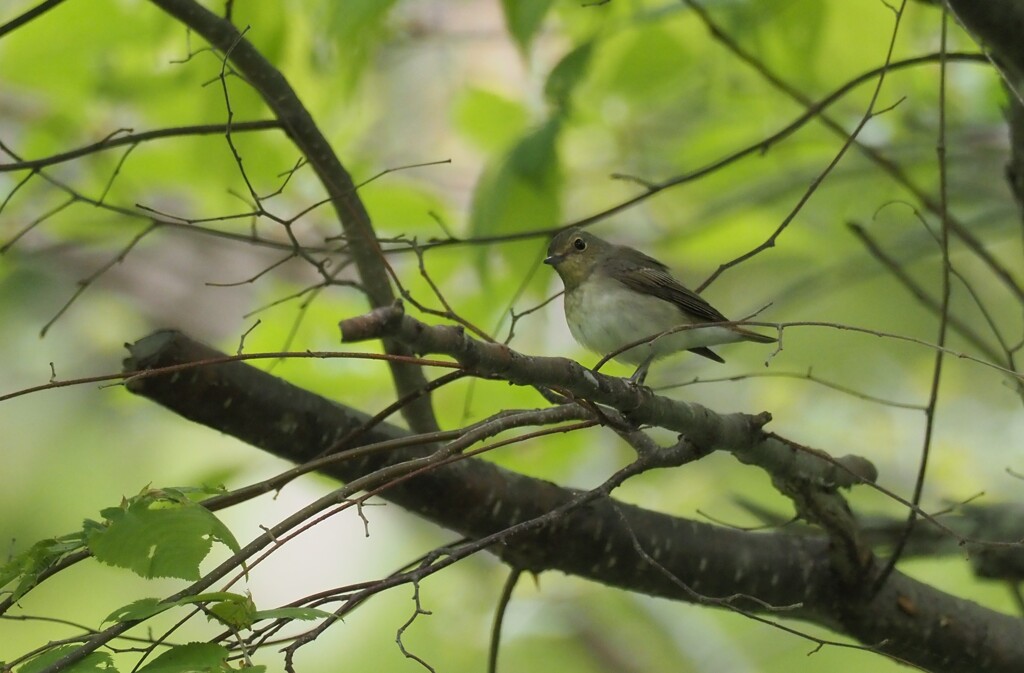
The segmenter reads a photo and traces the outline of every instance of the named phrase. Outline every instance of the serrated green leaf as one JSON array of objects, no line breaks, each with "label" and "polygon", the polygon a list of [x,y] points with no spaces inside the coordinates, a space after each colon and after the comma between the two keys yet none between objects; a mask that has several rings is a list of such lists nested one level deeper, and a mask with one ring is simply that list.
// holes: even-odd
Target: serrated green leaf
[{"label": "serrated green leaf", "polygon": [[228,654],[228,650],[220,645],[209,643],[190,643],[184,645],[176,646],[161,654],[148,664],[140,669],[138,673],[221,673],[229,669],[226,661]]},{"label": "serrated green leaf", "polygon": [[231,592],[209,592],[186,597],[172,602],[167,605],[179,606],[192,604],[207,603],[207,609],[211,615],[227,625],[237,629],[248,628],[255,620],[256,608],[250,596]]},{"label": "serrated green leaf", "polygon": [[[110,654],[105,652],[92,652],[79,661],[72,665],[61,669],[63,673],[117,673]],[[35,673],[45,669],[63,657],[79,648],[75,645],[63,645],[49,650],[25,663],[17,669],[17,673]]]},{"label": "serrated green leaf", "polygon": [[146,578],[169,577],[191,580],[199,579],[199,564],[210,552],[214,540],[220,541],[237,553],[240,548],[230,531],[210,512],[201,506],[188,502],[170,502],[141,498],[132,502],[125,508],[109,508],[103,511],[109,523],[103,528],[90,531],[87,538],[89,548],[97,559],[108,564],[129,569]]},{"label": "serrated green leaf", "polygon": [[237,628],[247,627],[254,621],[255,607],[249,596],[228,592],[211,592],[183,598],[169,602],[163,602],[157,598],[140,599],[117,609],[105,618],[104,622],[119,622],[145,619],[175,607],[205,603],[211,604],[209,610],[223,621]]},{"label": "serrated green leaf", "polygon": [[526,52],[536,33],[542,24],[544,18],[552,4],[552,0],[502,0],[502,6],[504,13],[507,29],[522,51]]},{"label": "serrated green leaf", "polygon": [[87,518],[83,520],[82,533],[86,539],[90,533],[101,530],[106,529],[106,524]]},{"label": "serrated green leaf", "polygon": [[226,625],[236,630],[246,629],[250,627],[255,620],[256,608],[250,596],[244,596],[239,600],[230,600],[217,603],[208,607],[210,614]]},{"label": "serrated green leaf", "polygon": [[[120,519],[124,513],[124,506],[118,507],[108,507],[100,510],[100,515],[108,522]],[[86,520],[86,525],[91,525],[97,523],[90,520]]]},{"label": "serrated green leaf", "polygon": [[144,598],[133,602],[118,608],[110,613],[103,621],[105,623],[111,622],[116,623],[120,622],[141,620],[146,619],[166,610],[174,606],[173,604],[163,603],[157,598]]},{"label": "serrated green leaf", "polygon": [[211,528],[211,533],[215,539],[229,548],[233,553],[237,554],[241,552],[241,548],[237,540],[226,525],[222,522],[211,512],[205,508],[199,505],[191,505],[207,516],[209,524]]},{"label": "serrated green leaf", "polygon": [[332,613],[314,608],[301,608],[288,607],[257,611],[254,616],[254,621],[266,619],[285,619],[302,620],[306,621],[333,617]]},{"label": "serrated green leaf", "polygon": [[22,597],[38,583],[38,573],[34,573],[32,574],[27,574],[15,585],[11,591],[11,596],[14,601]]},{"label": "serrated green leaf", "polygon": [[51,567],[67,554],[80,550],[84,547],[84,540],[81,532],[55,538],[50,538],[37,542],[24,552],[13,557],[0,568],[0,593],[11,593],[11,600],[17,600],[33,587],[37,583],[39,575]]}]

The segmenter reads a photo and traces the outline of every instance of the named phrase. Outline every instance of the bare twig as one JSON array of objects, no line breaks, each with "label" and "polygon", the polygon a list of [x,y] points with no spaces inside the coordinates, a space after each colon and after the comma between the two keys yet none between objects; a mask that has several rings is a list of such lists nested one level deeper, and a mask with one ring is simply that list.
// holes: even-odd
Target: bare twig
[{"label": "bare twig", "polygon": [[[882,571],[876,579],[874,587],[876,592],[888,579],[912,533],[917,517],[917,512],[923,492],[932,443],[939,392],[945,354],[943,350],[947,334],[950,299],[950,270],[949,247],[950,227],[948,213],[948,193],[946,155],[946,63],[944,59],[940,61],[938,113],[939,117],[938,136],[936,148],[939,182],[939,199],[941,227],[940,240],[942,265],[941,284],[941,303],[937,341],[938,349],[935,354],[927,406],[925,412],[925,424],[922,450],[911,501],[915,507],[909,510],[905,527]],[[940,54],[945,52],[948,34],[948,12],[944,4],[941,9]]]},{"label": "bare twig", "polygon": [[[877,102],[885,81],[886,69],[891,62],[902,15],[902,4],[894,22],[883,63],[865,111],[852,131],[845,133],[843,144],[823,170],[817,175],[791,210],[770,236],[763,242],[749,251],[721,265],[704,281],[696,288],[696,292],[701,292],[723,273],[733,267],[774,246],[777,239],[793,220],[810,198],[840,162],[848,150],[857,143],[857,137],[869,121],[882,112],[876,109]],[[755,60],[714,23],[702,6],[693,0],[682,1],[695,12],[718,40],[727,45],[731,52],[746,62],[768,79],[772,79],[763,64]]]},{"label": "bare twig", "polygon": [[487,673],[496,673],[500,644],[502,626],[505,614],[515,587],[523,571],[517,568],[511,568],[504,584],[496,606],[494,620],[492,628],[488,657]]},{"label": "bare twig", "polygon": [[[133,147],[145,142],[158,139],[223,134],[227,128],[220,124],[205,124],[168,128],[136,133],[124,133],[112,134],[100,141],[76,149],[37,159],[21,160],[0,164],[0,173],[24,170],[37,170],[125,145]],[[245,122],[233,122],[231,127],[234,132],[247,132],[282,128],[280,122],[273,120],[261,120]]]}]

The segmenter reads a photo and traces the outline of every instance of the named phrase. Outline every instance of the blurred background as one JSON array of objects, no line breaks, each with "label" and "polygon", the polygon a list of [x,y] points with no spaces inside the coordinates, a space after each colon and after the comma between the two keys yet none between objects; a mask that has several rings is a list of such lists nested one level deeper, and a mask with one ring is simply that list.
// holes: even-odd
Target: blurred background
[{"label": "blurred background", "polygon": [[[807,109],[769,81],[769,71],[813,102],[884,64],[895,15],[884,3],[708,1],[707,12],[755,61],[746,65],[683,2],[635,0],[599,4],[452,0],[254,1],[233,4],[234,22],[290,82],[356,181],[381,239],[445,240],[546,230],[604,211],[665,180],[691,172],[771,137]],[[326,286],[311,264],[292,258],[286,228],[254,211],[249,189],[223,133],[162,139],[91,154],[43,170],[0,171],[0,396],[46,382],[119,372],[125,343],[170,326],[233,354],[246,330],[245,351],[339,350],[338,320],[365,311],[365,298],[353,287]],[[131,0],[64,3],[0,40],[0,163],[46,157],[123,133],[227,121],[220,57],[150,3]],[[288,466],[233,439],[188,423],[115,385],[90,384],[32,393],[0,403],[0,540],[14,554],[42,538],[72,532],[87,518],[148,486],[203,484],[239,487],[274,475]],[[941,296],[939,220],[888,170],[854,146],[809,198],[771,248],[722,274],[703,294],[726,315],[775,322],[819,321],[935,343],[939,322],[869,250],[849,225],[856,224],[932,297]],[[924,344],[825,327],[787,328],[780,350],[749,344],[722,347],[725,366],[685,355],[655,366],[648,384],[722,412],[772,412],[772,431],[835,455],[858,453],[878,465],[881,484],[909,498],[919,463],[934,350]],[[815,644],[737,615],[635,595],[550,573],[517,587],[506,619],[501,662],[507,671],[896,671],[898,666],[870,653],[828,647],[808,657]],[[793,133],[707,175],[658,194],[599,222],[591,231],[659,257],[691,288],[771,236],[840,151],[846,139],[813,119]],[[1021,397],[996,368],[950,356],[942,380],[924,509],[1019,500],[1024,460]],[[946,145],[950,210],[1022,283],[1020,217],[1002,177],[1007,145],[999,78],[986,63],[957,60],[948,64]],[[325,588],[375,579],[455,536],[384,504],[366,509],[369,537],[354,511],[330,519],[273,554],[245,584],[260,608],[276,606]],[[546,235],[520,241],[430,248],[422,258],[430,277],[459,315],[501,340],[509,334],[509,315],[533,308],[562,288],[550,269],[541,265]],[[481,554],[421,585],[422,614],[402,636],[406,647],[442,671],[482,671],[504,567]],[[760,471],[717,454],[680,470],[661,470],[626,483],[616,496],[655,510],[743,527],[760,524],[737,496],[788,518],[793,511]],[[860,138],[933,199],[938,195],[939,71],[936,60],[890,72]],[[328,206],[319,184],[280,130],[233,133],[249,182],[271,213],[288,220],[301,244],[322,251],[341,232]],[[422,670],[395,645],[396,632],[415,611],[408,587],[384,593],[301,653],[302,670]],[[951,331],[950,349],[993,363],[1023,334],[1021,305],[976,255],[954,240],[951,313],[980,335],[975,341]],[[19,615],[54,616],[95,627],[111,611],[135,598],[173,593],[181,582],[145,580],[88,562],[25,597]],[[593,487],[631,457],[615,434],[595,429],[511,446],[487,455],[507,467],[575,488]],[[299,385],[373,414],[391,401],[394,389],[381,362],[335,359],[256,363]],[[452,428],[504,408],[540,405],[535,393],[498,383],[463,381],[440,390],[434,400],[443,426]],[[222,515],[242,544],[335,485],[309,476]],[[1005,586],[974,580],[962,556],[906,562],[904,570],[949,592],[1007,611],[1013,606]],[[567,334],[560,299],[516,321],[511,346],[529,354],[562,355],[596,364]],[[893,61],[937,53],[942,15],[933,7],[911,2],[898,27]],[[0,661],[79,630],[69,624],[0,620]],[[835,101],[826,114],[848,132],[864,117],[877,80],[870,79]],[[271,118],[268,110],[239,77],[226,79],[234,123]],[[442,308],[420,273],[415,253],[388,256],[400,281],[419,302]],[[904,509],[873,491],[857,488],[850,497],[858,513],[904,517]],[[35,2],[16,0],[0,7],[0,24],[26,12]],[[977,53],[977,47],[952,25],[949,51]],[[208,632],[197,623],[176,636],[181,643]],[[152,210],[181,226],[149,227]],[[280,658],[271,648],[257,657],[274,671]],[[338,262],[336,279],[352,281],[354,272]],[[808,634],[835,637],[807,624],[793,623]]]}]

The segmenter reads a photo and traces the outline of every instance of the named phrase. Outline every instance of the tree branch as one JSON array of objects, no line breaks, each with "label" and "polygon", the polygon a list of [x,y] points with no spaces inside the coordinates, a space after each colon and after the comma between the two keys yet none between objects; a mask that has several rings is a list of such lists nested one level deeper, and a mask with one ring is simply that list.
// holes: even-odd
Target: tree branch
[{"label": "tree branch", "polygon": [[[137,133],[133,133],[130,129],[120,129],[102,140],[88,145],[49,156],[31,160],[14,161],[9,163],[0,163],[0,173],[28,170],[37,170],[85,156],[125,145],[132,146],[151,140],[187,136],[198,136],[214,134],[224,134],[229,128],[223,124],[204,124],[161,129]],[[233,122],[230,127],[231,132],[241,132],[280,129],[282,125],[275,120],[259,120],[255,121]]]},{"label": "tree branch", "polygon": [[[372,306],[383,306],[392,303],[394,296],[383,258],[369,215],[357,193],[354,182],[286,79],[251,43],[246,40],[231,22],[216,15],[193,0],[151,0],[154,4],[203,37],[229,60],[233,66],[260,95],[314,170],[326,190],[339,219],[363,286]],[[426,395],[415,400],[402,410],[410,426],[418,432],[436,431],[438,427],[432,409],[430,396]],[[426,380],[420,368],[408,364],[390,363],[391,373],[400,396],[424,387]],[[401,345],[385,339],[384,346],[386,352],[399,355],[409,355]]]},{"label": "tree branch", "polygon": [[[948,672],[1017,671],[1024,665],[1024,624],[1019,620],[944,593],[895,571],[876,595],[839,580],[827,538],[739,531],[654,512],[602,497],[564,515],[550,525],[511,537],[491,550],[514,567],[533,571],[558,570],[624,589],[696,603],[703,597],[752,612],[764,611],[766,605],[797,607],[784,613],[844,633],[880,651],[931,670]],[[129,379],[128,390],[160,403],[173,411],[296,463],[311,459],[369,419],[368,415],[320,397],[240,362],[232,362],[173,374]],[[382,494],[385,498],[433,522],[475,539],[541,516],[572,500],[579,492],[511,472],[481,460],[465,459],[399,483]],[[140,370],[209,359],[221,354],[176,332],[160,332],[131,345],[126,369]],[[360,457],[331,466],[325,473],[349,481],[388,465],[431,453],[436,445]],[[568,386],[607,386],[606,378],[555,357],[543,363]],[[362,445],[403,436],[408,432],[384,422],[357,437]],[[525,378],[524,356],[508,351],[509,371]],[[706,410],[691,417],[696,427],[716,424],[714,411]],[[644,414],[661,413],[660,401],[636,406]],[[761,437],[760,430],[747,428],[742,437]],[[667,419],[669,426],[679,426],[683,421]]]}]

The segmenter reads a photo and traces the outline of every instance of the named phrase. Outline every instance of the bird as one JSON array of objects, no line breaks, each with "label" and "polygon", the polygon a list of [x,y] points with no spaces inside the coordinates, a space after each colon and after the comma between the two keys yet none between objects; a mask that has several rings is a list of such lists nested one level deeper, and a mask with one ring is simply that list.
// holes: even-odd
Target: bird
[{"label": "bird", "polygon": [[569,329],[575,340],[588,349],[603,354],[609,354],[634,342],[649,338],[648,342],[630,348],[614,356],[619,361],[639,365],[629,380],[642,384],[651,363],[656,359],[680,351],[689,351],[720,363],[725,361],[710,346],[742,341],[773,343],[776,338],[732,325],[720,325],[684,330],[657,336],[679,326],[730,322],[726,317],[695,292],[685,287],[671,275],[666,265],[634,248],[614,244],[579,228],[568,228],[555,235],[550,242],[544,262],[554,268],[564,284],[564,312]]}]

